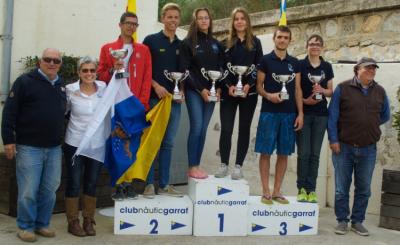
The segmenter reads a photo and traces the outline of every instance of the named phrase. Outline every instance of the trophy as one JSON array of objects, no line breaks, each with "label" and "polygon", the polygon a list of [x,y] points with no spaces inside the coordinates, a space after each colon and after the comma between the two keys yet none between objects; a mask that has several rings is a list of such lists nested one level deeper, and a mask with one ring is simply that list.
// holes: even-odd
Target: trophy
[{"label": "trophy", "polygon": [[255,68],[255,66],[253,63],[250,67],[246,66],[232,66],[231,63],[227,63],[227,66],[229,70],[232,74],[237,75],[239,76],[237,85],[236,86],[234,93],[235,96],[239,96],[244,97],[244,93],[243,89],[242,78],[243,75],[247,75],[251,73]]},{"label": "trophy", "polygon": [[216,93],[215,84],[218,81],[222,80],[227,76],[229,72],[226,70],[223,74],[221,71],[217,71],[211,70],[206,71],[205,68],[201,68],[201,72],[204,78],[205,78],[212,81],[212,86],[210,91],[211,95],[209,96],[208,97],[209,101],[213,101],[214,102],[218,101],[218,98]]},{"label": "trophy", "polygon": [[[325,77],[325,75],[323,71],[321,71],[321,75],[312,75],[309,73],[308,72],[308,77],[310,81],[314,84],[319,84]],[[322,100],[322,94],[318,93],[315,94],[315,99],[318,100]]]},{"label": "trophy", "polygon": [[[126,49],[120,49],[112,50],[110,47],[110,50],[109,50],[112,57],[119,61],[124,59],[128,54],[128,50]],[[129,73],[127,72],[125,72],[125,68],[120,68],[122,69],[118,69],[115,75],[116,79],[129,78]]]},{"label": "trophy", "polygon": [[168,70],[164,70],[164,74],[168,80],[169,80],[175,84],[173,95],[173,99],[176,100],[181,100],[183,97],[179,89],[179,83],[184,80],[186,79],[189,74],[189,71],[184,72],[186,73],[176,72],[168,72]]},{"label": "trophy", "polygon": [[282,88],[280,92],[280,98],[283,100],[287,100],[289,99],[289,95],[286,88],[286,84],[291,82],[295,77],[295,73],[293,73],[290,75],[277,75],[274,73],[272,73],[272,76],[275,81],[282,84]]}]

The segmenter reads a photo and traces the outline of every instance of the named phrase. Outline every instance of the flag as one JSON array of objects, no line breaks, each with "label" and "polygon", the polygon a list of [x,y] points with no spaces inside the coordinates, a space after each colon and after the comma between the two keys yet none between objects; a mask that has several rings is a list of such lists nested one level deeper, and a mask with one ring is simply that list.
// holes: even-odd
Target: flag
[{"label": "flag", "polygon": [[[137,13],[137,9],[136,0],[127,0],[127,4],[126,11],[135,13],[136,15]],[[138,40],[137,37],[137,31],[134,33],[133,33],[132,37],[134,40]]]},{"label": "flag", "polygon": [[279,26],[285,26],[287,25],[286,12],[286,0],[281,0],[281,5],[280,10],[281,14],[279,24]]}]

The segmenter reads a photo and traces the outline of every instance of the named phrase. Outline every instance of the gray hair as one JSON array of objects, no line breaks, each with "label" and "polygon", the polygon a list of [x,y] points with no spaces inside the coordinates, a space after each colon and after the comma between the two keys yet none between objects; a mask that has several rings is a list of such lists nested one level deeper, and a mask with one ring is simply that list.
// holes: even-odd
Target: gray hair
[{"label": "gray hair", "polygon": [[97,60],[89,56],[85,56],[81,58],[80,58],[77,64],[77,66],[78,72],[79,72],[82,66],[82,65],[87,64],[94,64],[96,69],[97,69]]}]

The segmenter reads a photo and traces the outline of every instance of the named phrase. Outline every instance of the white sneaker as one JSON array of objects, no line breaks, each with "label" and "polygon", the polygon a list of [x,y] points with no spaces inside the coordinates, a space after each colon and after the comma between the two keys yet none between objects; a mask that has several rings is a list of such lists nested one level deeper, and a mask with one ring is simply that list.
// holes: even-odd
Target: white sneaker
[{"label": "white sneaker", "polygon": [[241,168],[243,168],[239,165],[235,165],[234,169],[231,175],[231,179],[235,180],[239,180],[243,178],[243,174]]},{"label": "white sneaker", "polygon": [[144,190],[143,195],[144,198],[153,199],[155,196],[155,189],[153,184],[150,184],[146,185],[146,186]]},{"label": "white sneaker", "polygon": [[164,188],[159,188],[158,190],[158,194],[161,195],[165,195],[175,197],[182,197],[185,195],[180,191],[179,191],[172,186],[173,185],[168,185]]},{"label": "white sneaker", "polygon": [[221,164],[216,174],[215,175],[216,178],[223,178],[227,176],[228,172],[228,166],[226,164],[222,163]]}]

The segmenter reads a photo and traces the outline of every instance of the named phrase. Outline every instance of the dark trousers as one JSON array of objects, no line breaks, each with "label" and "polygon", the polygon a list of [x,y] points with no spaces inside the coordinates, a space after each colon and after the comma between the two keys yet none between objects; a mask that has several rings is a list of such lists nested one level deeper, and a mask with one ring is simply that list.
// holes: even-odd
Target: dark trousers
[{"label": "dark trousers", "polygon": [[72,164],[72,159],[77,149],[77,147],[65,144],[63,148],[66,165],[67,173],[67,184],[66,189],[65,196],[69,198],[78,197],[80,192],[82,173],[83,175],[83,194],[94,197],[96,196],[96,186],[99,175],[102,167],[102,163],[93,159],[83,156],[76,156]]},{"label": "dark trousers", "polygon": [[242,166],[248,150],[250,137],[250,128],[257,102],[258,95],[253,95],[246,98],[238,98],[230,96],[226,96],[221,102],[220,107],[221,133],[219,142],[219,146],[221,158],[221,163],[229,164],[229,160],[231,148],[231,141],[233,130],[237,107],[239,107],[239,127],[237,147],[236,162],[235,164]]}]

